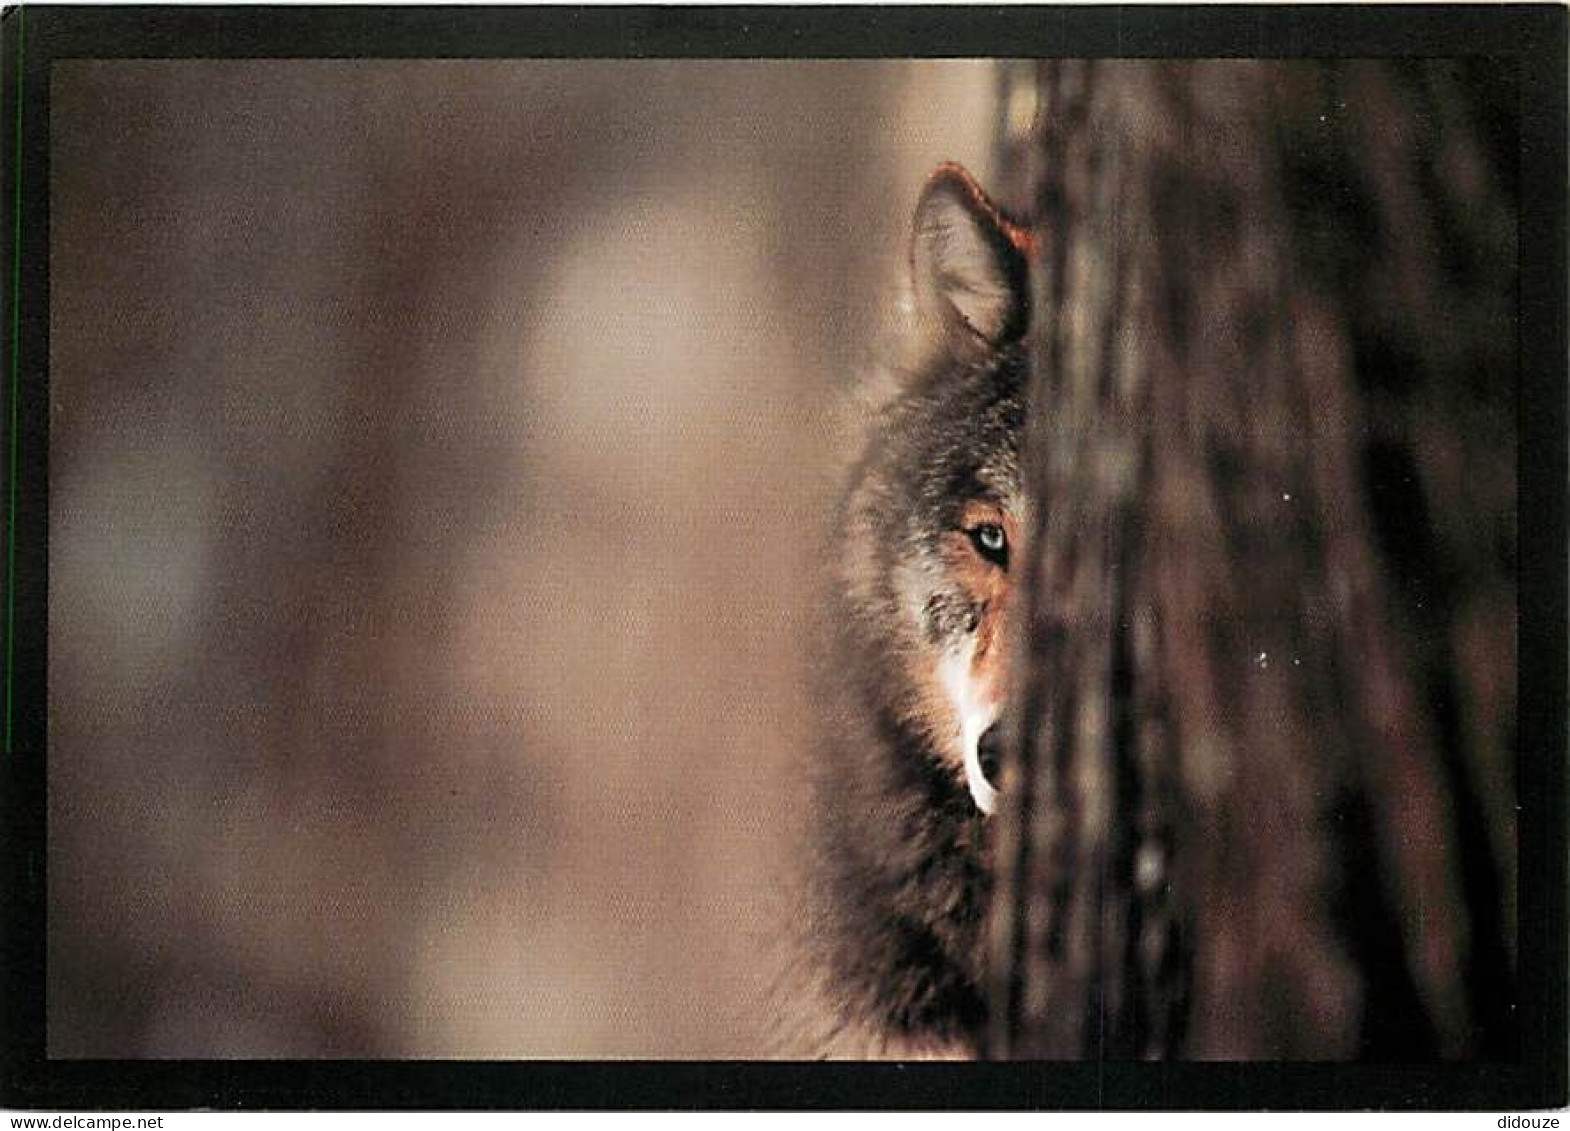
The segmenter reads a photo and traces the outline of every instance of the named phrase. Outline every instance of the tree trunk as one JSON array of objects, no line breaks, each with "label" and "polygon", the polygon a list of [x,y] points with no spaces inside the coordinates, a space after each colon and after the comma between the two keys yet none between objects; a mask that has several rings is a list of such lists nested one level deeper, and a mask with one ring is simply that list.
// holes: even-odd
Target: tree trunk
[{"label": "tree trunk", "polygon": [[1408,1058],[1514,1055],[1515,881],[1515,92],[1512,72],[1483,61],[1422,62],[1047,62],[1018,65],[1006,78],[1006,190],[1034,221],[1045,251],[1034,275],[1032,419],[1025,454],[1038,523],[1025,579],[1029,610],[992,931],[990,1055],[1007,1057]]}]

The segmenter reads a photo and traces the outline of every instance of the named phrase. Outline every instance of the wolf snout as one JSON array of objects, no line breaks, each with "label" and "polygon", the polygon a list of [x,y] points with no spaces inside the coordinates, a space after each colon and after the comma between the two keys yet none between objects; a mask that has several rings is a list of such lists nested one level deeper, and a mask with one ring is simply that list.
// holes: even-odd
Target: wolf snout
[{"label": "wolf snout", "polygon": [[994,722],[979,738],[977,752],[979,768],[987,783],[995,789],[999,782],[999,775],[1001,768],[1002,746],[1001,726]]}]

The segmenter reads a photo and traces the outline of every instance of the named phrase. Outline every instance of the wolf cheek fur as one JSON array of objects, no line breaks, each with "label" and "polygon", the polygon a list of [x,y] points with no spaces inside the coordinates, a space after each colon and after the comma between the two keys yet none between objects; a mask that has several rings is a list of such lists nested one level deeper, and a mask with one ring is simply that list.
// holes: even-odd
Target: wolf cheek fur
[{"label": "wolf cheek fur", "polygon": [[825,723],[816,782],[816,885],[820,949],[842,1027],[873,1031],[879,1047],[940,1053],[970,1048],[984,1021],[982,925],[991,875],[989,815],[996,801],[995,726],[1005,688],[1005,640],[1017,559],[1029,523],[1018,470],[1025,372],[1021,340],[1026,328],[1028,235],[1001,215],[967,172],[946,164],[928,179],[914,215],[910,267],[925,355],[873,421],[836,524],[829,558],[837,563],[828,600],[828,662],[821,671]]}]

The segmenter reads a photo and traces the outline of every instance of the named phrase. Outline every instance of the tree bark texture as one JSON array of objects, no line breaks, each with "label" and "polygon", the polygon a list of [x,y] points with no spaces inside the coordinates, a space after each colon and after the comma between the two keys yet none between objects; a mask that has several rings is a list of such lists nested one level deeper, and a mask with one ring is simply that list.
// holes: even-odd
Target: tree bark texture
[{"label": "tree bark texture", "polygon": [[1479,59],[1414,62],[1052,61],[1013,65],[1005,77],[1005,192],[1032,220],[1044,249],[1033,282],[1031,423],[1025,454],[1035,511],[1016,723],[992,917],[991,1056],[1375,1059],[1515,1055],[1516,100],[1512,72]]}]

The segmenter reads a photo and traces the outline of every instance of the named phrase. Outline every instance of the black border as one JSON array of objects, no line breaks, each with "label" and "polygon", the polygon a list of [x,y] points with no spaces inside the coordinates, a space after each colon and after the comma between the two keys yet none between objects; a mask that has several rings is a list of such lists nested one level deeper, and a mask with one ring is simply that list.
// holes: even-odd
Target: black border
[{"label": "black border", "polygon": [[[16,547],[15,743],[0,769],[5,842],[0,947],[0,1106],[25,1109],[807,1109],[1434,1109],[1513,1110],[1564,1106],[1567,1100],[1565,839],[1566,543],[1566,8],[1547,5],[1226,6],[657,7],[458,8],[76,7],[29,5],[0,15],[0,238],[6,270],[0,329],[0,422],[6,423],[1,475],[9,468],[12,319],[21,325]],[[1336,1065],[1300,1064],[834,1064],[655,1062],[287,1062],[49,1061],[44,1056],[48,376],[49,64],[62,58],[961,57],[1386,57],[1486,55],[1516,62],[1522,103],[1519,439],[1520,944],[1522,1061],[1510,1064]],[[21,291],[10,285],[20,251]]]}]

